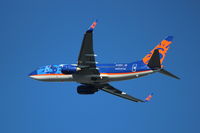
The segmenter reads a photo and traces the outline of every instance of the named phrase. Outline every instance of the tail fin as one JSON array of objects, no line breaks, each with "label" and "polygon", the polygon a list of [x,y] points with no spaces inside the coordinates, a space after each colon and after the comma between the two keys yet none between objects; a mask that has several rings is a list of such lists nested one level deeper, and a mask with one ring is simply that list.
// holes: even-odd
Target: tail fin
[{"label": "tail fin", "polygon": [[168,36],[167,38],[162,41],[161,42],[161,43],[156,46],[150,53],[145,56],[142,60],[145,64],[148,64],[154,52],[154,50],[158,49],[158,50],[160,57],[160,63],[161,65],[165,57],[171,43],[172,43],[173,37],[174,36]]}]

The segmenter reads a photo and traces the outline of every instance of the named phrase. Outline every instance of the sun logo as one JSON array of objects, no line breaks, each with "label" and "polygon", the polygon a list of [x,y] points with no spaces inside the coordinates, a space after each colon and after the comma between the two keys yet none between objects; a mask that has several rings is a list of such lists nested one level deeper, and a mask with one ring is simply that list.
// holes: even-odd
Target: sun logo
[{"label": "sun logo", "polygon": [[160,63],[162,64],[163,61],[169,48],[169,46],[172,42],[173,41],[164,40],[159,44],[148,54],[143,58],[143,62],[146,64],[148,64],[149,61],[152,55],[154,50],[157,49],[159,50],[160,56]]}]

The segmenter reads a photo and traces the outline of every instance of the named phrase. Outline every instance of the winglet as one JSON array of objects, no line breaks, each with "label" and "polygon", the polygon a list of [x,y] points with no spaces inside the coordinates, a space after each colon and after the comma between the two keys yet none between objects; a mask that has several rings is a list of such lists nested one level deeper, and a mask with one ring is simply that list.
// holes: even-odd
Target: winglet
[{"label": "winglet", "polygon": [[150,101],[153,96],[153,93],[149,94],[151,95],[147,95],[149,96],[145,98],[145,102],[146,102]]},{"label": "winglet", "polygon": [[97,24],[97,20],[96,21],[95,20],[89,28],[88,31],[93,31]]}]

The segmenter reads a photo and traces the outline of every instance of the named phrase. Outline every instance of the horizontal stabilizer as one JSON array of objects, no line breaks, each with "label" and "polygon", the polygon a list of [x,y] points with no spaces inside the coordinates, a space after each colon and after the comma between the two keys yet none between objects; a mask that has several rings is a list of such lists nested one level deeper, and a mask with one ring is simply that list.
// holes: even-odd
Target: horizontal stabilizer
[{"label": "horizontal stabilizer", "polygon": [[180,79],[180,78],[176,76],[164,69],[161,69],[159,72],[165,75],[178,79]]}]

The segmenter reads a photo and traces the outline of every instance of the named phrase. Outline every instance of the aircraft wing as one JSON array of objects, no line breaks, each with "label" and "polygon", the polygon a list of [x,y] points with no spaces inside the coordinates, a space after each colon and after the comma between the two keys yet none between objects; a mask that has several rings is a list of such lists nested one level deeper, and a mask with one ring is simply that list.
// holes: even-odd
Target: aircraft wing
[{"label": "aircraft wing", "polygon": [[91,74],[95,74],[99,73],[97,69],[96,68],[96,64],[95,57],[96,55],[94,54],[93,45],[93,31],[97,23],[96,20],[89,28],[85,33],[84,36],[82,43],[81,49],[79,54],[78,61],[78,67],[81,69],[79,73],[81,72],[82,73]]},{"label": "aircraft wing", "polygon": [[119,90],[115,88],[108,84],[104,84],[104,86],[103,84],[101,90],[102,90],[109,93],[123,98],[136,102],[145,102],[145,101],[138,99],[127,94],[126,93]]}]

